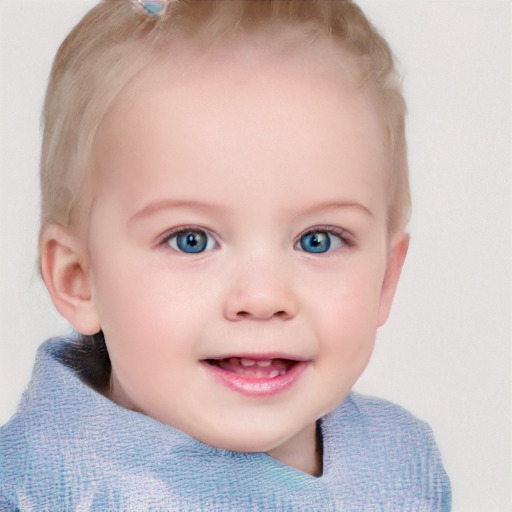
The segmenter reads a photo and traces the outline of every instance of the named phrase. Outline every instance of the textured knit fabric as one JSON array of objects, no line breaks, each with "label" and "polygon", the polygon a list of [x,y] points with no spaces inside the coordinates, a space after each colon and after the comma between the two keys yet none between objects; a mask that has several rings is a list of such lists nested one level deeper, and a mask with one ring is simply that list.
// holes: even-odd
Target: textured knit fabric
[{"label": "textured knit fabric", "polygon": [[322,420],[323,454],[323,476],[314,477],[284,465],[264,453],[239,453],[216,449],[199,442],[179,431],[143,415],[118,406],[83,383],[58,357],[66,340],[56,339],[44,343],[38,352],[33,378],[16,414],[0,431],[0,510],[29,512],[90,511],[100,512],[117,511],[283,511],[400,512],[448,511],[450,507],[450,485],[430,428],[401,408],[388,402],[351,393],[341,405]]}]

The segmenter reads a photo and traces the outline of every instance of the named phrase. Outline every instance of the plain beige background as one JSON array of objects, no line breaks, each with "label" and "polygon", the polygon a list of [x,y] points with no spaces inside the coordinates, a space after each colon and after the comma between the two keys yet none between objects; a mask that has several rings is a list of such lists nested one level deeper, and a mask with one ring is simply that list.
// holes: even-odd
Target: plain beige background
[{"label": "plain beige background", "polygon": [[[404,87],[410,110],[408,129],[414,210],[411,224],[412,244],[390,322],[379,333],[375,355],[356,388],[402,404],[433,426],[454,489],[453,512],[511,512],[511,416],[512,152],[511,60],[512,4],[504,0],[360,0],[360,4],[391,43],[405,73]],[[38,202],[39,117],[48,73],[55,50],[67,32],[94,2],[90,0],[0,0],[0,425],[9,419],[29,378],[36,348],[46,337],[69,331],[65,323],[56,316],[37,275],[36,257]]]}]

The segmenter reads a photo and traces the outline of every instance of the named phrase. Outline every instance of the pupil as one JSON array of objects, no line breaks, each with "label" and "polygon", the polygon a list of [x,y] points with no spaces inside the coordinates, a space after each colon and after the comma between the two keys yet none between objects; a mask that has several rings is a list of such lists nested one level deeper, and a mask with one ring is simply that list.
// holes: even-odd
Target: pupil
[{"label": "pupil", "polygon": [[314,235],[311,240],[311,245],[314,247],[319,247],[321,243],[318,236],[316,235]]},{"label": "pupil", "polygon": [[195,235],[191,234],[190,233],[187,237],[187,243],[192,247],[194,247],[198,245],[197,239],[196,239]]}]

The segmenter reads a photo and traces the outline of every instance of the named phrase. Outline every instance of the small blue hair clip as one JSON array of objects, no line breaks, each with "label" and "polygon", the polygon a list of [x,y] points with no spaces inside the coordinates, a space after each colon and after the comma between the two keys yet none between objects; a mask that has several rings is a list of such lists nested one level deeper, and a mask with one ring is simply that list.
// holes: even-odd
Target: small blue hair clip
[{"label": "small blue hair clip", "polygon": [[155,19],[161,18],[166,15],[173,0],[131,0],[135,6],[141,13],[150,18]]}]

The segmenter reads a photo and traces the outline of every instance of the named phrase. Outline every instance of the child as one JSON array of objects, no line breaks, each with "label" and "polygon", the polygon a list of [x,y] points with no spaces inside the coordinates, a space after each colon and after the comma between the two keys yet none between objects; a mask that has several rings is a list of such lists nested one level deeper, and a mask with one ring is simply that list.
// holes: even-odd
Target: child
[{"label": "child", "polygon": [[41,272],[56,308],[80,334],[73,339],[51,339],[40,347],[33,378],[16,414],[1,432],[0,510],[145,510],[442,511],[450,509],[450,486],[430,429],[398,406],[350,392],[371,356],[377,327],[386,321],[408,247],[409,198],[404,127],[405,107],[388,46],[352,2],[345,0],[192,0],[186,1],[102,0],[69,35],[57,55],[46,99],[41,181],[42,187]]}]

